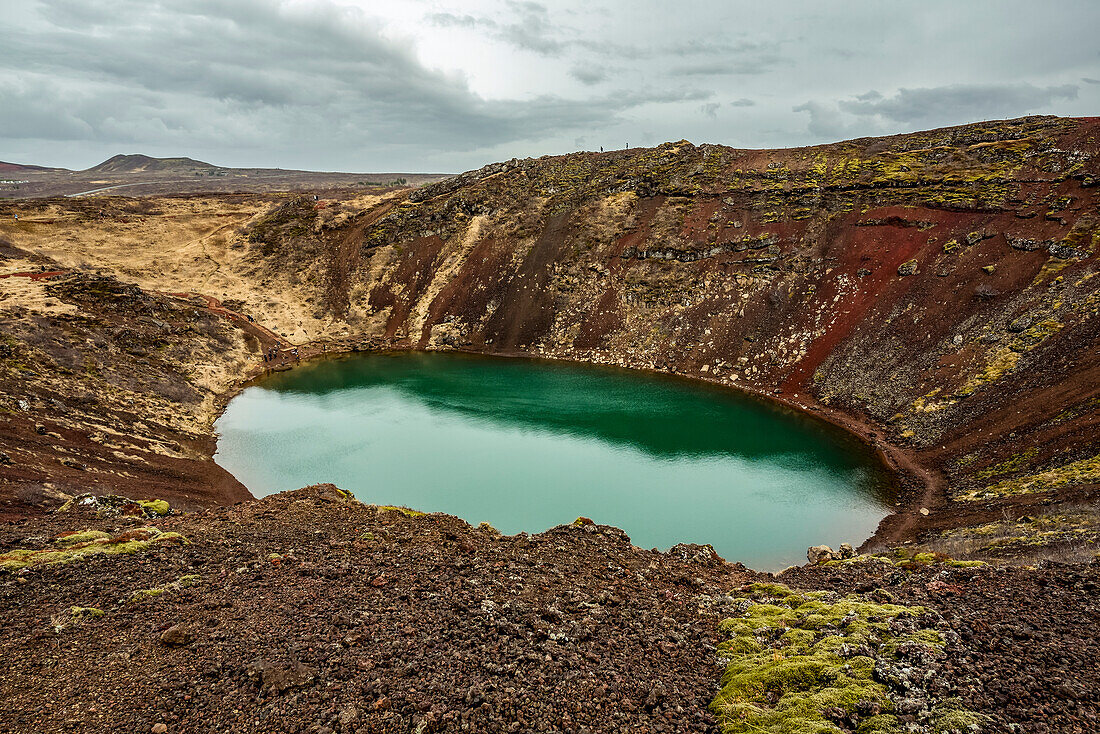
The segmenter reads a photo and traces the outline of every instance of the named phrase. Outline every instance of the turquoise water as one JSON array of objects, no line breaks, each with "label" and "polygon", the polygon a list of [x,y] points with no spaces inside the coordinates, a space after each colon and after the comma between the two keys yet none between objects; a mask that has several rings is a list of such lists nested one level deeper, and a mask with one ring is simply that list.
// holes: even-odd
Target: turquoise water
[{"label": "turquoise water", "polygon": [[327,481],[354,492],[361,501],[451,513],[475,524],[486,520],[504,533],[535,532],[584,516],[625,529],[635,545],[665,549],[678,542],[711,543],[725,559],[766,570],[804,561],[807,545],[863,541],[887,513],[886,478],[866,449],[836,428],[733,392],[639,372],[555,363],[442,354],[362,355],[317,362],[270,376],[233,399],[215,426],[220,434],[215,460],[258,496]]}]

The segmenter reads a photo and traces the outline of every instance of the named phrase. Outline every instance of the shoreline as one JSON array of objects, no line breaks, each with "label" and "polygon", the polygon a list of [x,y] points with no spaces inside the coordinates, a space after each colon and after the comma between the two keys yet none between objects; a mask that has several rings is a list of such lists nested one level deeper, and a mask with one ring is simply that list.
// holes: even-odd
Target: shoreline
[{"label": "shoreline", "polygon": [[[784,395],[768,394],[765,390],[747,385],[732,384],[679,372],[522,352],[489,352],[455,348],[439,349],[390,345],[332,350],[324,349],[333,342],[314,341],[294,346],[300,351],[298,360],[280,364],[273,368],[259,365],[233,384],[231,389],[217,396],[217,411],[210,428],[216,454],[218,437],[213,427],[233,398],[270,374],[292,370],[297,366],[326,359],[342,359],[371,354],[459,354],[489,359],[499,358],[613,369],[642,373],[652,377],[681,380],[694,386],[730,392],[776,409],[790,410],[802,418],[827,425],[842,432],[845,437],[859,444],[877,463],[888,483],[887,494],[894,504],[886,506],[887,512],[871,535],[859,542],[858,551],[865,552],[879,549],[891,543],[901,543],[916,540],[915,528],[921,517],[919,509],[942,506],[943,502],[933,502],[942,487],[929,468],[919,465],[905,449],[880,439],[882,428],[870,422],[799,395],[793,399]],[[416,508],[431,512],[431,508]],[[208,460],[213,463],[213,452]]]}]

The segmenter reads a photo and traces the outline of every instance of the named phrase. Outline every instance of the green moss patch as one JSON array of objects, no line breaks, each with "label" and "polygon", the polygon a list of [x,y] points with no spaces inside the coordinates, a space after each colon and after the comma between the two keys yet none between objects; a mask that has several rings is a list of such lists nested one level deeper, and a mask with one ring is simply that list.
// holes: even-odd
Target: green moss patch
[{"label": "green moss patch", "polygon": [[94,607],[87,607],[73,606],[70,611],[71,618],[76,621],[98,618],[105,616],[105,612],[101,609]]},{"label": "green moss patch", "polygon": [[1023,494],[1047,492],[1074,485],[1094,483],[1100,483],[1100,454],[1042,472],[1022,477],[1007,479],[982,489],[975,489],[960,495],[960,500],[979,500],[1011,496]]},{"label": "green moss patch", "polygon": [[977,472],[972,475],[977,479],[985,479],[1015,473],[1021,470],[1024,466],[1038,455],[1038,449],[1033,447],[1004,461]]},{"label": "green moss patch", "polygon": [[957,560],[941,553],[905,548],[897,548],[892,551],[883,553],[858,555],[845,559],[837,559],[825,562],[824,566],[838,566],[864,563],[913,568],[917,566],[924,566],[940,563],[950,567],[975,567],[986,565],[983,561]]},{"label": "green moss patch", "polygon": [[426,516],[426,513],[403,507],[393,506],[376,506],[379,511],[391,511],[398,512],[407,517],[421,517]]},{"label": "green moss patch", "polygon": [[926,609],[868,602],[853,594],[839,599],[827,592],[796,593],[781,584],[752,584],[742,595],[742,615],[722,621],[720,628],[729,638],[719,646],[719,654],[727,663],[721,690],[711,705],[725,734],[747,732],[833,733],[845,731],[836,722],[859,719],[859,712],[876,712],[860,721],[859,732],[901,732],[886,685],[873,679],[876,659],[891,656],[901,644],[943,647],[943,640],[936,631],[922,628],[919,619]]},{"label": "green moss patch", "polygon": [[154,527],[144,527],[126,531],[114,537],[102,532],[91,530],[63,534],[53,541],[53,548],[37,549],[16,549],[0,555],[0,568],[18,570],[29,567],[67,563],[93,556],[127,554],[146,550],[154,546],[184,544],[188,542],[182,535],[172,532],[165,533]]},{"label": "green moss patch", "polygon": [[83,531],[74,531],[60,534],[55,540],[55,544],[68,547],[80,544],[89,543],[101,540],[110,540],[110,534],[102,531],[94,530],[85,530]]},{"label": "green moss patch", "polygon": [[136,590],[130,594],[126,601],[127,604],[134,604],[141,603],[168,593],[174,593],[186,588],[191,588],[201,582],[201,576],[196,574],[190,574],[179,577],[176,581],[152,588]]},{"label": "green moss patch", "polygon": [[142,589],[132,592],[127,601],[128,604],[140,603],[164,594],[166,590],[162,588],[152,588],[150,589]]},{"label": "green moss patch", "polygon": [[170,506],[168,502],[163,500],[148,500],[144,501],[138,501],[138,505],[142,508],[146,516],[164,516],[170,514]]}]

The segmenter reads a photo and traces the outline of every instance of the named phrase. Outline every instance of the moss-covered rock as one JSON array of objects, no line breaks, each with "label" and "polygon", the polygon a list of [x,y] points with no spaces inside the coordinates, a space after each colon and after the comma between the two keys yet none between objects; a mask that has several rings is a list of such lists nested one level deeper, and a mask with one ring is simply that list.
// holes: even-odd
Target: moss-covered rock
[{"label": "moss-covered rock", "polygon": [[0,568],[18,570],[29,567],[67,563],[94,556],[127,554],[146,550],[153,546],[181,544],[188,543],[187,539],[178,533],[161,531],[155,527],[143,527],[130,530],[113,537],[99,531],[89,530],[66,534],[53,541],[54,548],[36,549],[17,549],[0,554]]},{"label": "moss-covered rock", "polygon": [[866,601],[855,595],[839,598],[829,592],[797,593],[780,584],[754,584],[742,590],[741,615],[724,620],[719,627],[729,638],[719,646],[719,655],[727,664],[720,692],[711,704],[724,733],[775,732],[830,734],[847,731],[887,733],[904,731],[893,712],[894,704],[887,685],[876,677],[876,665],[915,647],[942,657],[943,637],[923,621],[929,615],[924,608]]},{"label": "moss-covered rock", "polygon": [[70,616],[75,621],[80,621],[98,618],[105,616],[105,612],[101,609],[94,607],[89,607],[73,606],[70,611]]},{"label": "moss-covered rock", "polygon": [[918,271],[918,262],[915,260],[910,260],[903,263],[898,267],[897,272],[899,276],[908,276],[916,274]]},{"label": "moss-covered rock", "polygon": [[171,510],[169,503],[163,500],[144,500],[137,503],[142,509],[147,517],[159,517],[168,515]]}]

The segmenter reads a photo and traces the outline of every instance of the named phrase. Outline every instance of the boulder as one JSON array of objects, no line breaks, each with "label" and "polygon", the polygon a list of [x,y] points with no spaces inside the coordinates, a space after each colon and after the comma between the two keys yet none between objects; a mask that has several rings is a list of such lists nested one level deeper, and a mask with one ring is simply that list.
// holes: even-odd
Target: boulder
[{"label": "boulder", "polygon": [[851,544],[846,542],[839,545],[837,552],[838,557],[841,559],[847,559],[855,557],[855,552]]},{"label": "boulder", "polygon": [[1054,243],[1050,240],[1039,240],[1022,237],[1016,237],[1006,234],[1005,237],[1010,247],[1022,251],[1034,251],[1047,248]]},{"label": "boulder", "polygon": [[315,670],[300,662],[278,663],[263,659],[257,659],[246,667],[246,673],[249,679],[255,683],[259,683],[262,689],[280,693],[296,688],[308,685],[315,680]]},{"label": "boulder", "polygon": [[722,560],[711,544],[680,543],[672,546],[668,552],[669,555],[686,561],[707,564]]},{"label": "boulder", "polygon": [[815,564],[821,563],[835,559],[834,551],[827,545],[810,546],[807,551],[807,558],[810,563]]},{"label": "boulder", "polygon": [[1052,256],[1059,259],[1068,260],[1074,260],[1088,258],[1088,253],[1062,244],[1050,244],[1049,251]]},{"label": "boulder", "polygon": [[1011,321],[1007,326],[1007,331],[1014,333],[1019,333],[1025,331],[1033,325],[1037,319],[1035,315],[1030,313],[1026,313]]},{"label": "boulder", "polygon": [[899,276],[908,276],[916,274],[918,271],[918,264],[916,260],[910,260],[903,263],[898,267],[897,272]]},{"label": "boulder", "polygon": [[193,639],[192,634],[181,624],[171,626],[163,632],[160,637],[161,643],[167,646],[183,646],[189,644]]}]

